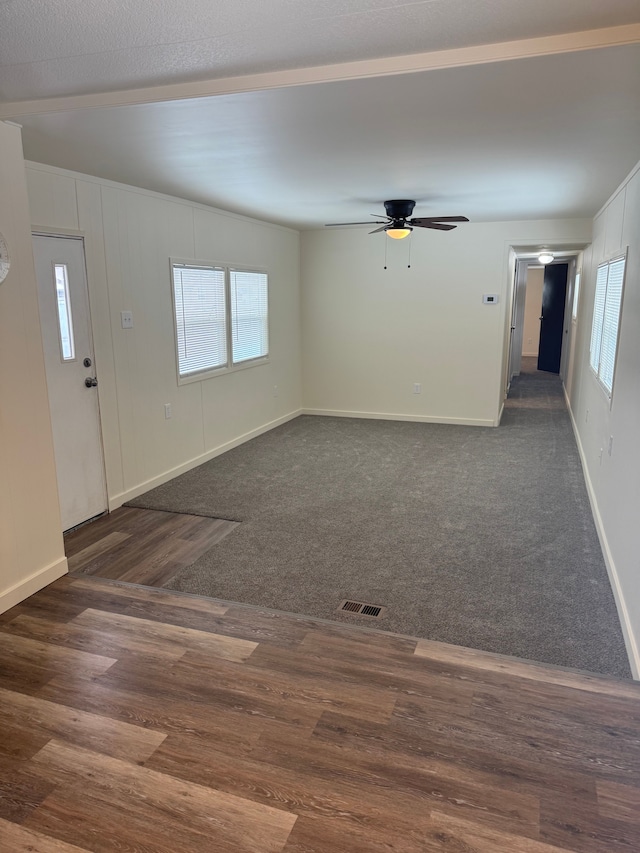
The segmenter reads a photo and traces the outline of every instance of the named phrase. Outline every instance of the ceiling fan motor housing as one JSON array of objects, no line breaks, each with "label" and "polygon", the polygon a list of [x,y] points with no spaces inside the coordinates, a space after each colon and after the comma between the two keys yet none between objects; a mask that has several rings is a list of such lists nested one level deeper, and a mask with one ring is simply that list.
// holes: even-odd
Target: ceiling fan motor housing
[{"label": "ceiling fan motor housing", "polygon": [[413,200],[389,200],[384,202],[384,206],[388,217],[394,220],[403,220],[409,218],[413,212],[416,202]]}]

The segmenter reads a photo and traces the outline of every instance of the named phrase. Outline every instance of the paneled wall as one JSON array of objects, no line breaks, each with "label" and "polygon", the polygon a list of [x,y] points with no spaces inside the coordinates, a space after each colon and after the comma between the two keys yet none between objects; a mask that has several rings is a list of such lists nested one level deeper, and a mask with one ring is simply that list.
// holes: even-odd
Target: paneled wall
[{"label": "paneled wall", "polygon": [[[451,232],[416,231],[411,238],[410,269],[408,240],[392,241],[383,234],[369,235],[366,229],[349,228],[306,232],[302,235],[304,406],[310,411],[492,426],[497,424],[503,399],[507,318],[509,311],[509,246],[588,242],[591,234],[591,220],[540,221],[466,224]],[[498,304],[483,304],[483,294],[498,294]],[[422,393],[413,393],[416,382]]]},{"label": "paneled wall", "polygon": [[8,245],[11,262],[9,274],[0,285],[0,613],[66,572],[67,566],[62,539],[53,448],[41,338],[24,164],[19,128],[0,122],[0,230]]},{"label": "paneled wall", "polygon": [[[570,368],[570,402],[588,481],[592,503],[619,608],[628,648],[636,676],[640,675],[640,299],[640,163],[595,218],[592,245],[584,254],[574,356]],[[628,253],[613,394],[611,400],[600,385],[589,363],[589,352],[597,267],[599,263],[627,249]]]},{"label": "paneled wall", "polygon": [[[297,232],[162,195],[29,162],[27,173],[32,224],[38,231],[67,230],[84,233],[85,240],[108,489],[111,507],[298,413],[300,405],[299,236]],[[181,386],[177,384],[169,262],[170,257],[262,267],[268,271],[270,287],[270,362]],[[120,311],[133,311],[134,329],[122,330]],[[164,418],[164,404],[171,403],[172,419]]]}]

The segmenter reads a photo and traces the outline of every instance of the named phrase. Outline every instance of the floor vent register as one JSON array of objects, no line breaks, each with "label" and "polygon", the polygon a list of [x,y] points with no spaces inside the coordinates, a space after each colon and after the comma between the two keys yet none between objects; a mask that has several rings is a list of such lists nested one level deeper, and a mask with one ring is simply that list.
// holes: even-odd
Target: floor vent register
[{"label": "floor vent register", "polygon": [[383,606],[376,605],[350,600],[343,600],[338,608],[338,612],[347,613],[354,615],[363,616],[379,619],[383,615],[387,608]]}]

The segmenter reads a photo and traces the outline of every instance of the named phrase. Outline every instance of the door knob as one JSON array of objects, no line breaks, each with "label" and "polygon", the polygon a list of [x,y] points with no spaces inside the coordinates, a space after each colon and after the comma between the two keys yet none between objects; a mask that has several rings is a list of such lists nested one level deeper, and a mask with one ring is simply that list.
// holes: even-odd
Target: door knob
[{"label": "door knob", "polygon": [[89,388],[97,386],[98,382],[96,377],[86,377],[84,383],[87,388]]}]

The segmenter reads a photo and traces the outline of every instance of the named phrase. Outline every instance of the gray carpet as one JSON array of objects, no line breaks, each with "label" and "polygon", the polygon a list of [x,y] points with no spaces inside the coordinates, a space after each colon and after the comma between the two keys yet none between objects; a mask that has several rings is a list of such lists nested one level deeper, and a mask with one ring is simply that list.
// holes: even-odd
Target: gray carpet
[{"label": "gray carpet", "polygon": [[[589,506],[581,466],[558,378],[530,372],[515,379],[500,429],[324,417],[302,416],[215,459],[140,497],[130,505],[240,520],[240,526],[167,585],[173,589],[363,625],[616,676],[631,677],[616,609]],[[389,607],[382,621],[335,613],[344,597]]]}]

